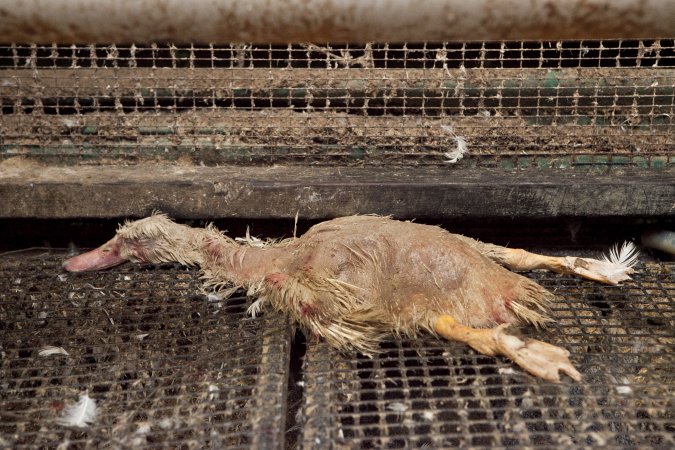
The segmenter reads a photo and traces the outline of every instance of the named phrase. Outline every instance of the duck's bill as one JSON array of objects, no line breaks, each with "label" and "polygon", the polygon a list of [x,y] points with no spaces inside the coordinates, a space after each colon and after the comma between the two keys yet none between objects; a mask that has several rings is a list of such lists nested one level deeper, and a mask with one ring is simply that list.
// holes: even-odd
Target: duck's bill
[{"label": "duck's bill", "polygon": [[120,256],[120,242],[117,236],[100,247],[69,259],[63,263],[63,268],[68,271],[73,272],[94,271],[116,266],[126,261],[126,259]]}]

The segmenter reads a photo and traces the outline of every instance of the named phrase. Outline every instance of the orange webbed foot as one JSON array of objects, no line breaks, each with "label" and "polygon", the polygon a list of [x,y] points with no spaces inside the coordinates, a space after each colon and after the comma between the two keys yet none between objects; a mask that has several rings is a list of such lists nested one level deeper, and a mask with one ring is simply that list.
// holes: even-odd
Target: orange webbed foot
[{"label": "orange webbed foot", "polygon": [[576,381],[581,381],[581,375],[574,367],[569,358],[569,352],[557,346],[533,339],[522,339],[504,332],[508,324],[504,324],[491,329],[477,329],[458,324],[452,316],[442,315],[435,321],[434,328],[437,333],[448,339],[464,342],[480,353],[490,356],[501,355],[506,356],[528,372],[548,381],[560,382],[560,372],[567,374]]},{"label": "orange webbed foot", "polygon": [[491,330],[499,353],[509,358],[525,370],[534,375],[549,381],[560,382],[560,372],[565,373],[577,382],[581,380],[581,375],[575,368],[569,359],[569,351],[557,346],[533,339],[522,340],[515,336],[504,333],[504,328],[508,325],[502,325]]}]

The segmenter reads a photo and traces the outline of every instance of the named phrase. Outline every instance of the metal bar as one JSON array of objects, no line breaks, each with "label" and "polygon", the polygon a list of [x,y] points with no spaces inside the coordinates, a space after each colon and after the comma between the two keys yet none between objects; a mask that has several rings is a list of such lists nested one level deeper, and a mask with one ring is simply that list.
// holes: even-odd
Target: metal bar
[{"label": "metal bar", "polygon": [[236,1],[204,0],[193,2],[178,0],[120,0],[113,2],[90,0],[0,0],[0,36],[7,42],[147,42],[158,41],[181,42],[330,42],[473,40],[639,38],[672,36],[675,25],[675,2],[668,0],[504,0],[500,1],[428,0],[421,2],[407,0],[307,0],[279,1],[257,0]]},{"label": "metal bar", "polygon": [[[292,325],[288,318],[278,315],[274,315],[275,320],[282,326],[276,332],[265,334],[263,338],[259,373],[256,389],[256,409],[258,413],[258,419],[252,426],[252,447],[258,449],[280,450],[284,448],[284,443],[286,424],[286,414],[288,390],[286,385],[289,373],[290,350]],[[281,333],[283,339],[279,339]]]},{"label": "metal bar", "polygon": [[[332,390],[333,384],[332,379],[335,375],[335,361],[325,358],[325,355],[331,351],[329,346],[324,343],[309,346],[303,364],[303,374],[306,367],[310,366],[314,369],[310,375],[304,375],[305,391],[304,400],[305,408],[302,412],[302,439],[311,444],[305,448],[319,449],[328,447],[330,443],[340,438],[339,430],[334,432],[336,419],[332,411],[333,399]],[[352,391],[345,394],[351,395]]]}]

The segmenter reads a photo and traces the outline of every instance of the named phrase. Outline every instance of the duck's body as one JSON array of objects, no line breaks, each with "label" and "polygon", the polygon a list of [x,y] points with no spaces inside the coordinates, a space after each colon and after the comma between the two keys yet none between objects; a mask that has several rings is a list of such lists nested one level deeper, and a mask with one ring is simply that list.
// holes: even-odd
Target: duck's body
[{"label": "duck's body", "polygon": [[[259,297],[255,307],[267,304],[290,315],[307,332],[325,339],[336,348],[354,347],[366,353],[376,351],[378,340],[391,332],[412,335],[423,330],[465,342],[485,354],[506,354],[531,372],[548,379],[557,380],[560,369],[578,380],[580,376],[569,362],[565,350],[536,341],[525,342],[502,333],[503,325],[489,330],[472,329],[519,322],[541,325],[549,320],[546,313],[552,295],[537,284],[496,264],[495,260],[510,267],[531,268],[546,266],[555,270],[572,272],[611,283],[626,279],[630,269],[612,279],[589,265],[606,264],[596,260],[551,258],[481,243],[465,237],[451,234],[441,228],[375,216],[344,217],[317,224],[301,237],[259,247],[235,242],[211,227],[196,229],[174,223],[162,214],[124,225],[113,239],[100,248],[67,261],[64,266],[72,271],[101,269],[126,260],[150,262],[173,261],[200,266],[207,285],[215,288],[244,287]],[[531,362],[533,352],[546,360]]]},{"label": "duck's body", "polygon": [[[528,279],[505,269],[489,260],[466,242],[440,228],[371,216],[357,216],[337,219],[316,225],[304,235],[271,252],[276,254],[266,276],[262,296],[270,300],[276,308],[285,310],[314,333],[329,339],[338,347],[351,346],[367,351],[377,339],[377,335],[394,331],[411,335],[421,329],[434,332],[433,322],[440,315],[449,315],[466,326],[485,327],[522,320],[539,325],[548,319],[542,313],[551,296],[547,291]],[[343,334],[350,325],[365,332],[352,332],[353,338],[343,342],[338,338],[331,339],[331,333],[337,325]],[[344,300],[337,302],[334,297],[339,293]]]}]

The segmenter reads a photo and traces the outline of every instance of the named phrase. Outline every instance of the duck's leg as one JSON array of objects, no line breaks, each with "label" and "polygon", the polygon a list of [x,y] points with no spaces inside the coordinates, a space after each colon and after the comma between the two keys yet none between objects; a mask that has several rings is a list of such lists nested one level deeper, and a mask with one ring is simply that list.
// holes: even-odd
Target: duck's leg
[{"label": "duck's leg", "polygon": [[[522,249],[512,249],[482,242],[463,236],[459,236],[462,240],[468,243],[481,253],[496,262],[512,270],[522,270],[545,269],[559,273],[577,275],[587,279],[608,284],[615,285],[622,281],[631,280],[630,276],[634,271],[631,266],[635,263],[627,263],[623,261],[612,261],[568,256],[560,257],[547,256],[528,252]],[[633,258],[636,250],[630,250],[629,258]]]},{"label": "duck's leg", "polygon": [[509,324],[503,324],[491,329],[476,329],[459,324],[454,318],[448,315],[440,315],[434,322],[433,327],[436,332],[447,339],[459,341],[467,344],[480,353],[490,356],[502,355],[508,357],[524,369],[534,375],[549,381],[560,382],[559,372],[562,371],[577,381],[581,381],[581,374],[577,371],[569,360],[569,352],[562,348],[543,342],[531,339],[522,340],[515,336],[507,334],[503,331]]}]

